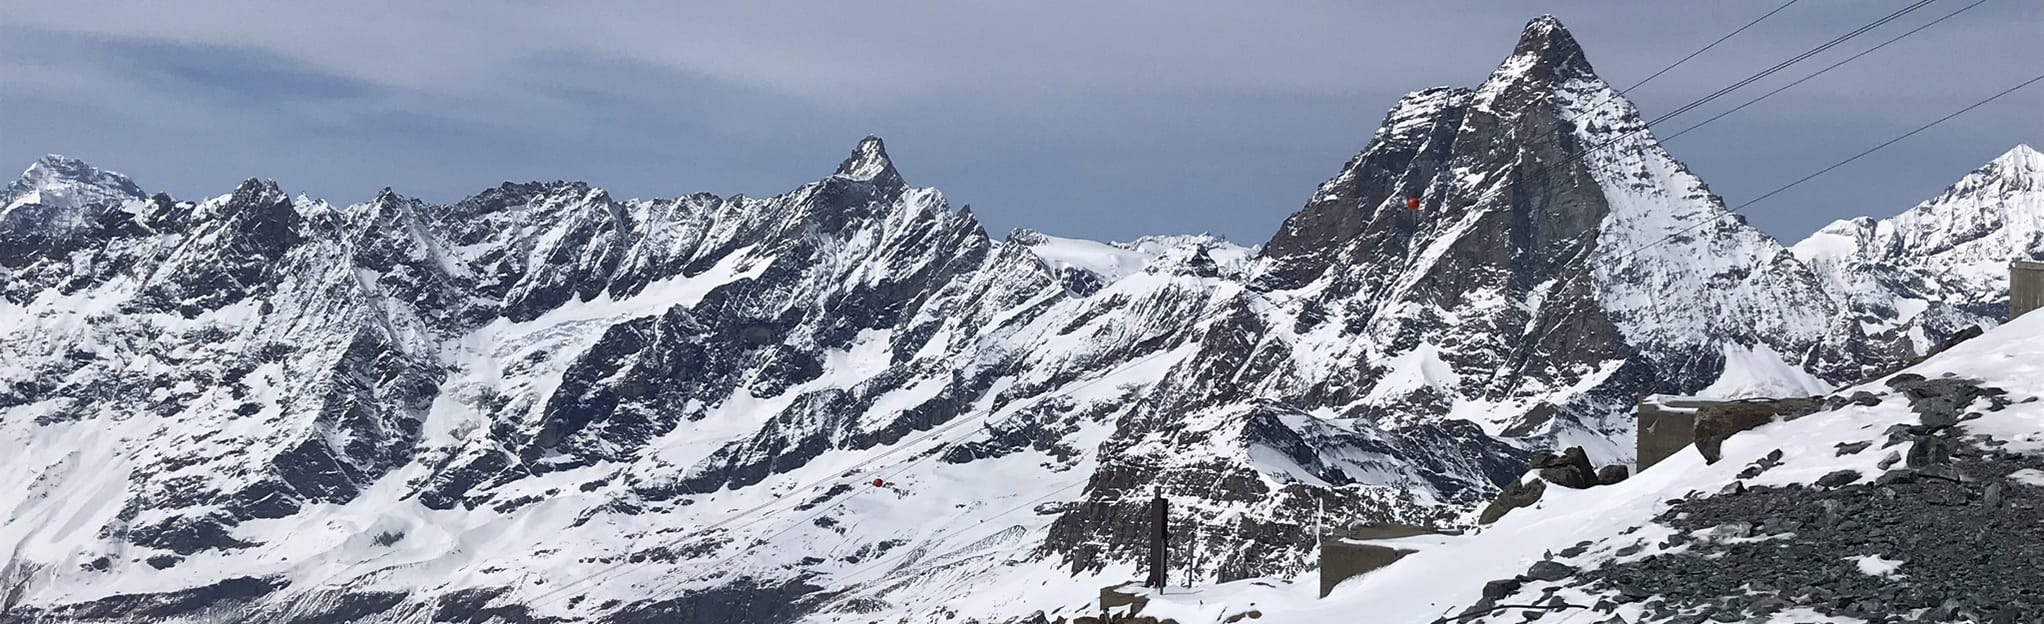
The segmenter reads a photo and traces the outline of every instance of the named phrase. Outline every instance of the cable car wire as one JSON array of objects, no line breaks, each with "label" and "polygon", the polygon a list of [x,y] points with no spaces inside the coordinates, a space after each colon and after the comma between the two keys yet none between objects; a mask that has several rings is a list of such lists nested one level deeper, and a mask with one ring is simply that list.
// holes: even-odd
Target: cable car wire
[{"label": "cable car wire", "polygon": [[1687,55],[1630,86],[1618,91],[1619,95],[1627,93],[1659,77],[1719,45],[1752,27],[1795,4],[1801,0],[1790,0],[1785,3],[1693,52]]},{"label": "cable car wire", "polygon": [[1968,105],[1960,109],[1853,155],[1845,159],[1806,175],[1729,209],[1724,212],[1618,256],[1622,258],[1664,243],[1696,229],[1743,210],[1765,200],[1892,145],[2010,94],[2044,80],[2044,73]]},{"label": "cable car wire", "polygon": [[1700,122],[1660,139],[1663,144],[1686,134],[1707,124],[1744,109],[1768,98],[1885,47],[1986,3],[1989,0],[1977,0],[1972,3],[1909,31],[1832,64],[1826,67],[1713,116]]},{"label": "cable car wire", "polygon": [[1800,62],[1931,4],[1937,0],[1918,0],[1918,1],[1869,24],[1865,25],[1759,72],[1661,116],[1648,124],[1660,123],[1685,113]]}]

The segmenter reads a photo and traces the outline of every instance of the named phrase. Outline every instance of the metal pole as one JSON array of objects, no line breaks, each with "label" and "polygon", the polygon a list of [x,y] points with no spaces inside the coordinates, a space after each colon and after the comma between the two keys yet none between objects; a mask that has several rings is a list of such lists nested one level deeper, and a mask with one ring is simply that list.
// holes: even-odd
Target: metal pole
[{"label": "metal pole", "polygon": [[1152,499],[1151,512],[1152,537],[1149,561],[1150,574],[1145,586],[1160,589],[1166,587],[1168,566],[1166,555],[1168,542],[1168,512],[1166,499],[1159,496]]}]

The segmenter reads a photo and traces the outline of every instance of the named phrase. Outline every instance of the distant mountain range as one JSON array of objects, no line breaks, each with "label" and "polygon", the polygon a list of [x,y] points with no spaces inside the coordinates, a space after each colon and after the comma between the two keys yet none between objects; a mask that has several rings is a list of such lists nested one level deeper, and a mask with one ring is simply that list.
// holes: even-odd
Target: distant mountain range
[{"label": "distant mountain range", "polygon": [[1632,406],[1645,394],[1771,395],[1816,393],[1894,365],[1971,325],[1994,325],[2005,308],[2008,259],[2044,256],[2044,157],[2020,146],[1891,220],[1841,220],[1789,248],[1748,225],[1653,139],[1633,105],[1602,80],[1558,20],[1538,18],[1481,85],[1426,89],[1401,98],[1370,142],[1260,247],[1189,235],[1106,244],[1018,230],[997,241],[935,189],[908,186],[877,138],[863,139],[831,175],[776,196],[620,199],[580,182],[508,183],[447,206],[383,192],[364,204],[332,205],[253,178],[217,198],[177,200],[71,158],[44,157],[0,193],[0,397],[0,552],[0,621],[816,622],[924,621],[938,613],[1000,621],[1090,601],[1100,586],[1134,577],[1145,546],[1144,510],[1152,496],[1172,501],[1175,579],[1215,582],[1305,570],[1318,509],[1331,519],[1457,525],[1542,447],[1583,445],[1601,464],[1629,460]]}]

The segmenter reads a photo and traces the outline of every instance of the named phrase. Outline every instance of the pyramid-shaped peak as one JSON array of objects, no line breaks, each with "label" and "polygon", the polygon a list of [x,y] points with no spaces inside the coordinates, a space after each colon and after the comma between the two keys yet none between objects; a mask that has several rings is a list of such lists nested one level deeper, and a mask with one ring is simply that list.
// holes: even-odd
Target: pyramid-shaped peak
[{"label": "pyramid-shaped peak", "polygon": [[1518,46],[1520,50],[1545,48],[1554,46],[1577,47],[1576,41],[1563,23],[1554,15],[1542,15],[1529,21],[1524,28]]},{"label": "pyramid-shaped peak", "polygon": [[898,186],[902,184],[900,176],[886,153],[883,140],[876,136],[868,135],[857,144],[849,157],[841,163],[834,174],[838,177],[862,181],[868,181],[887,186]]},{"label": "pyramid-shaped peak", "polygon": [[1572,68],[1588,71],[1589,66],[1582,49],[1576,40],[1559,19],[1551,15],[1543,15],[1529,21],[1524,28],[1520,38],[1513,51],[1511,65],[1514,61],[1523,66],[1522,70],[1530,70],[1534,67],[1543,67],[1551,69]]}]

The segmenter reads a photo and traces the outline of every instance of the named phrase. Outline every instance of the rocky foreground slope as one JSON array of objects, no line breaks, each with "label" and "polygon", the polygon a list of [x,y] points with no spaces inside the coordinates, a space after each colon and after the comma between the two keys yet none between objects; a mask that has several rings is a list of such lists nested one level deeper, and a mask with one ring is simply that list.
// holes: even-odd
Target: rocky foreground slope
[{"label": "rocky foreground slope", "polygon": [[2044,316],[2032,313],[1902,372],[1836,391],[1822,411],[1736,434],[1723,443],[1724,459],[1712,465],[1689,449],[1621,483],[1581,491],[1550,486],[1537,507],[1517,510],[1472,536],[1441,539],[1383,570],[1349,581],[1320,601],[1311,583],[1237,583],[1160,596],[1144,613],[1188,622],[1213,622],[1254,609],[1266,620],[1309,624],[1356,621],[1357,612],[1381,622],[1520,622],[1532,620],[1604,623],[1799,622],[2028,623],[2044,616],[2044,375]]},{"label": "rocky foreground slope", "polygon": [[508,183],[447,206],[382,192],[366,203],[338,206],[253,179],[218,197],[180,201],[72,159],[45,158],[0,195],[0,454],[0,621],[921,621],[953,613],[1016,618],[1050,605],[1091,603],[1097,587],[1132,577],[1143,550],[1146,501],[1165,496],[1174,510],[1173,578],[1203,583],[1307,570],[1314,510],[1351,520],[1459,525],[1540,446],[1586,445],[1601,464],[1626,458],[1632,403],[1645,394],[1815,391],[1892,363],[1891,353],[1863,350],[1822,274],[1740,220],[1646,133],[1637,111],[1600,78],[1558,20],[1533,20],[1502,65],[1476,88],[1433,88],[1403,97],[1368,144],[1255,251],[1206,237],[1164,237],[1108,246],[1022,231],[997,241],[935,189],[909,186],[877,138],[861,141],[830,175],[773,197],[618,198],[581,182]]}]

